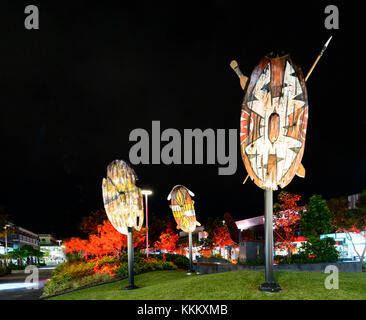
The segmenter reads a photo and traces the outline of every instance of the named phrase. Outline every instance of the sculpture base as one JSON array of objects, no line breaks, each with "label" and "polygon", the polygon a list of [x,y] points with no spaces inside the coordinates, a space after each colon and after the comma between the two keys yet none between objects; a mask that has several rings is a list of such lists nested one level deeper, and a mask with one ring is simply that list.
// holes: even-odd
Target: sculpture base
[{"label": "sculpture base", "polygon": [[261,284],[259,288],[257,288],[261,291],[268,292],[279,292],[281,289],[281,287],[277,284],[273,282],[274,283],[265,283]]},{"label": "sculpture base", "polygon": [[126,290],[131,290],[139,288],[140,287],[138,287],[134,285],[129,285],[124,288]]},{"label": "sculpture base", "polygon": [[195,274],[195,270],[194,269],[191,269],[187,270],[187,275]]}]

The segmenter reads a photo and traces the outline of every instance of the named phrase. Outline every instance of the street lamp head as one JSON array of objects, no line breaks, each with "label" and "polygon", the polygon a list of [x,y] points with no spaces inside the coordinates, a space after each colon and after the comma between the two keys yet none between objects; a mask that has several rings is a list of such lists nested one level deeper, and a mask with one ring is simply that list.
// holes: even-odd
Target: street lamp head
[{"label": "street lamp head", "polygon": [[151,195],[152,193],[152,191],[150,190],[142,190],[142,194],[145,195]]}]

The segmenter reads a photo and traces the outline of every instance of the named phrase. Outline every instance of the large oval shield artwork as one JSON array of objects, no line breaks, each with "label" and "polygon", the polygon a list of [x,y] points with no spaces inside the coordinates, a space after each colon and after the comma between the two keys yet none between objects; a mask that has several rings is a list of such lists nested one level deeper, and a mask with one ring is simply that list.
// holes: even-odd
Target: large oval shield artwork
[{"label": "large oval shield artwork", "polygon": [[193,232],[196,228],[196,226],[200,226],[200,223],[196,219],[195,211],[194,206],[194,202],[191,197],[195,195],[183,185],[176,185],[168,195],[168,200],[171,200],[170,208],[172,209],[173,215],[177,224],[177,229],[180,229],[186,232]]},{"label": "large oval shield artwork", "polygon": [[240,141],[242,158],[249,176],[259,188],[270,190],[277,190],[278,186],[283,188],[290,183],[296,173],[300,177],[305,177],[305,170],[301,163],[304,151],[308,117],[308,103],[307,92],[303,75],[301,69],[293,63],[289,55],[273,58],[263,57],[252,73],[243,101],[240,123]]},{"label": "large oval shield artwork", "polygon": [[127,163],[122,160],[115,160],[107,166],[107,177],[103,179],[102,186],[104,206],[109,220],[115,229],[121,233],[127,235],[128,231],[127,227],[132,227],[139,231],[142,226],[144,217],[143,206],[143,200],[141,190],[135,184],[137,177],[134,171]]}]

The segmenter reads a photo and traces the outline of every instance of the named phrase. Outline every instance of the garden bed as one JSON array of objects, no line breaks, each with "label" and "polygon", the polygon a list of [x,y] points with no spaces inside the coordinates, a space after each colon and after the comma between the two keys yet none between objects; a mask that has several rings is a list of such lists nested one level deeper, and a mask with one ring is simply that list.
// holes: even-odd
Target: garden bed
[{"label": "garden bed", "polygon": [[[70,292],[76,289],[88,287],[116,281],[127,278],[128,274],[128,269],[127,256],[126,254],[118,258],[111,256],[106,256],[102,258],[82,261],[69,262],[59,265],[54,271],[50,280],[45,283],[44,288],[43,297],[57,295],[61,293]],[[134,273],[135,275],[147,272],[161,270],[175,270],[179,268],[188,268],[189,264],[189,260],[185,256],[173,255],[157,256],[148,258],[143,254],[135,252]]]}]

